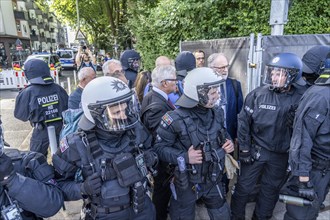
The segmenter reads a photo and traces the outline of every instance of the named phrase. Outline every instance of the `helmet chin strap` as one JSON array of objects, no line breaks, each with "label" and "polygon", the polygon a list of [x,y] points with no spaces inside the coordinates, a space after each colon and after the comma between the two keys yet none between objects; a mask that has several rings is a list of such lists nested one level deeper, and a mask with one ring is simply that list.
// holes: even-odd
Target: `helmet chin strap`
[{"label": "helmet chin strap", "polygon": [[281,87],[275,87],[271,85],[270,87],[269,85],[269,90],[271,90],[277,93],[283,93],[289,91],[291,89],[291,85],[287,85],[287,83],[285,86]]}]

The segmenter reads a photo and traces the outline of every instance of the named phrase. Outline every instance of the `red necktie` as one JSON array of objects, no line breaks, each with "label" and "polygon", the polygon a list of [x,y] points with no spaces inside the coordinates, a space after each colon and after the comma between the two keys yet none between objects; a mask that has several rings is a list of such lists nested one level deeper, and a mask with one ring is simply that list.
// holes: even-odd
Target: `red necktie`
[{"label": "red necktie", "polygon": [[171,107],[173,110],[177,108],[173,105],[173,104],[169,98],[167,101],[167,102],[170,107],[171,105]]}]

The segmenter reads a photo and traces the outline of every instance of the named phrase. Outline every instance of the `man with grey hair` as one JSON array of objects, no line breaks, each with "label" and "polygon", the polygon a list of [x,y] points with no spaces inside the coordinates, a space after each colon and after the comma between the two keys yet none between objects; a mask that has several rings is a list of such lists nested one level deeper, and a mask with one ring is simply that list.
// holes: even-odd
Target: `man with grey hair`
[{"label": "man with grey hair", "polygon": [[86,68],[81,68],[79,72],[78,73],[78,77],[79,83],[77,87],[70,95],[68,101],[68,108],[71,109],[76,109],[80,108],[80,105],[82,92],[84,88],[89,82],[95,78],[96,78],[96,74],[93,68],[89,67],[84,67]]},{"label": "man with grey hair", "polygon": [[102,70],[104,74],[104,76],[109,76],[117,78],[121,80],[127,84],[128,82],[127,78],[125,77],[125,73],[123,69],[122,65],[120,61],[115,59],[112,59],[105,62],[102,67]]},{"label": "man with grey hair", "polygon": [[[148,130],[149,130],[153,137],[153,143],[155,142],[156,134],[156,130],[163,116],[167,111],[171,111],[175,109],[175,107],[168,98],[168,95],[176,90],[176,85],[177,81],[176,76],[176,71],[173,65],[162,65],[155,68],[152,73],[152,89],[144,98],[142,103],[141,112],[141,120]],[[161,162],[158,167],[158,175],[154,179],[154,191],[152,200],[155,205],[156,210],[156,214],[157,220],[162,219],[167,219],[167,208],[171,193],[168,180],[166,181],[169,176],[166,171],[167,164]]]},{"label": "man with grey hair", "polygon": [[239,81],[234,79],[228,78],[228,70],[230,66],[227,59],[223,53],[212,53],[208,58],[208,67],[212,68],[219,76],[226,80],[226,94],[227,100],[225,108],[226,127],[228,132],[233,140],[235,140],[237,136],[237,114],[241,111],[243,103],[243,97],[242,92],[241,85]]}]

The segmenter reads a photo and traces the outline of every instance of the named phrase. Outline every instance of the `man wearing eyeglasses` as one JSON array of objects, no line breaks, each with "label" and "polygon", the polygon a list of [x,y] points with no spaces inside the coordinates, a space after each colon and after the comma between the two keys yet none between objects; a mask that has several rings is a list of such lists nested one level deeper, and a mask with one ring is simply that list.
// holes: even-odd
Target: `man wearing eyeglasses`
[{"label": "man wearing eyeglasses", "polygon": [[226,124],[227,130],[233,140],[237,139],[237,114],[241,111],[243,103],[243,97],[242,92],[241,85],[239,81],[234,79],[228,78],[228,74],[230,66],[227,59],[224,54],[220,53],[214,53],[209,56],[208,61],[208,67],[212,68],[219,76],[226,80],[226,93],[227,100],[225,108]]},{"label": "man wearing eyeglasses", "polygon": [[195,50],[193,54],[194,54],[196,61],[196,67],[204,67],[205,63],[205,52],[202,50]]},{"label": "man wearing eyeglasses", "polygon": [[[153,142],[155,142],[156,136],[156,130],[163,116],[166,112],[171,111],[175,109],[175,107],[168,97],[168,95],[175,91],[177,85],[176,72],[175,68],[171,65],[162,65],[155,68],[152,73],[152,90],[147,93],[143,100],[141,110],[141,120],[148,130],[149,130],[153,137]],[[168,203],[171,197],[171,193],[168,180],[170,176],[167,172],[168,163],[160,162],[158,168],[158,175],[154,179],[154,184],[153,203],[155,204],[157,220],[163,219],[166,220],[167,218],[167,211]]]}]

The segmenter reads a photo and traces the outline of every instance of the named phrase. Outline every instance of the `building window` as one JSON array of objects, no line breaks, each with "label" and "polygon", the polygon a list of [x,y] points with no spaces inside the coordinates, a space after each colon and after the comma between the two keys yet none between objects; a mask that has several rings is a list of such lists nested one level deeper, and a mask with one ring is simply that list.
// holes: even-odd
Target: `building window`
[{"label": "building window", "polygon": [[7,57],[5,49],[4,44],[3,42],[0,42],[0,68],[5,68],[9,67],[7,65]]},{"label": "building window", "polygon": [[25,33],[27,33],[27,29],[26,25],[23,25],[24,34]]},{"label": "building window", "polygon": [[17,3],[16,2],[12,2],[13,6],[13,9],[16,10],[17,10]]},{"label": "building window", "polygon": [[21,27],[19,22],[16,22],[17,31],[20,32],[21,32]]}]

